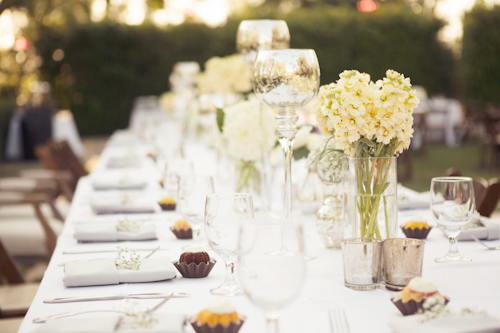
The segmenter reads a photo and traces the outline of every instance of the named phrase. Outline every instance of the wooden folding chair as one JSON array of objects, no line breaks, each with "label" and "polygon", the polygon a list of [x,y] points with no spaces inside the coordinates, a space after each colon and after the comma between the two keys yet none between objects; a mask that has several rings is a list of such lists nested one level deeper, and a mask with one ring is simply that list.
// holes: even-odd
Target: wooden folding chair
[{"label": "wooden folding chair", "polygon": [[[23,317],[29,308],[37,292],[39,285],[38,283],[25,283],[24,278],[0,240],[0,276],[4,277],[8,284],[8,285],[0,285],[0,318]],[[5,332],[3,325],[0,320],[0,328],[2,328],[2,332]],[[10,326],[12,326],[12,322],[9,320]]]},{"label": "wooden folding chair", "polygon": [[488,186],[488,180],[487,182],[484,178],[478,177],[473,177],[473,182],[474,194],[476,205],[476,207],[479,207],[481,201],[483,196],[484,192]]},{"label": "wooden folding chair", "polygon": [[77,180],[81,177],[87,175],[87,173],[84,167],[69,145],[67,141],[62,141],[58,142],[51,140],[43,145],[38,145],[35,149],[35,154],[45,167],[52,170],[65,170],[71,172],[72,176],[73,176],[72,189],[76,189]]},{"label": "wooden folding chair", "polygon": [[63,228],[63,223],[58,220],[51,220],[47,215],[43,213],[43,207],[48,201],[47,196],[42,193],[24,193],[0,191],[0,238],[11,255],[17,258],[24,258],[30,261],[42,259],[47,262],[50,258],[56,245],[57,236]]},{"label": "wooden folding chair", "polygon": [[495,182],[490,182],[488,186],[485,191],[484,191],[479,203],[477,206],[477,210],[481,216],[490,217],[493,212],[496,208],[500,199],[500,181],[496,180]]}]

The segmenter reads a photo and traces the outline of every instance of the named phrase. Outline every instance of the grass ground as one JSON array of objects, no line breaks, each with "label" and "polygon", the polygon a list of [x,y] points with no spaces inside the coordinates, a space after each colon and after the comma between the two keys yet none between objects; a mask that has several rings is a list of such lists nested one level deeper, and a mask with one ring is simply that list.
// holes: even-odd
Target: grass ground
[{"label": "grass ground", "polygon": [[481,167],[480,162],[483,147],[478,143],[467,143],[453,149],[443,145],[435,145],[426,147],[425,152],[417,151],[411,151],[411,155],[413,170],[413,177],[411,180],[403,181],[402,184],[417,191],[428,191],[430,186],[431,178],[439,176],[443,176],[446,170],[453,167],[461,171],[463,176],[478,177],[482,177],[488,180],[494,177],[500,177],[500,166],[492,167]]}]

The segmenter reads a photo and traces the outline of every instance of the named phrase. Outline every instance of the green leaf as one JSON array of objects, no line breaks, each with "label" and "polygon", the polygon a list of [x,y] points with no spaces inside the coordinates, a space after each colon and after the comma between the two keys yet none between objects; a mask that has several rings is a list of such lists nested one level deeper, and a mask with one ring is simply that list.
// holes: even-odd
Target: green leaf
[{"label": "green leaf", "polygon": [[294,150],[293,151],[293,156],[294,160],[298,160],[302,158],[307,158],[309,151],[305,146],[298,149]]},{"label": "green leaf", "polygon": [[216,117],[217,124],[219,129],[222,134],[223,131],[223,127],[224,119],[225,115],[223,109],[219,108],[217,108]]}]

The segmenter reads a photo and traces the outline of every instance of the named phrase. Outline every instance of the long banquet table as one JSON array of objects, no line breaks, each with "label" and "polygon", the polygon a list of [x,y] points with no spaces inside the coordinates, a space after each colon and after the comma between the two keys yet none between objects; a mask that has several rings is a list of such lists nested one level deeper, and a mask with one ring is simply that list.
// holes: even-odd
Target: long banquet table
[{"label": "long banquet table", "polygon": [[[67,220],[37,294],[18,332],[34,332],[41,324],[32,323],[34,318],[70,311],[105,309],[125,309],[135,301],[139,307],[148,308],[160,303],[158,299],[99,301],[53,304],[44,304],[44,299],[61,297],[102,295],[123,293],[178,292],[192,293],[190,298],[173,298],[156,312],[158,316],[167,313],[182,313],[190,317],[205,307],[214,297],[209,290],[223,283],[225,272],[224,262],[214,252],[209,251],[210,256],[216,258],[218,262],[208,277],[200,279],[185,279],[179,273],[175,279],[161,282],[68,288],[63,287],[63,268],[58,265],[66,261],[97,258],[115,258],[115,253],[63,254],[63,251],[86,251],[106,249],[113,250],[118,245],[131,248],[154,248],[160,245],[161,249],[157,254],[167,255],[173,260],[178,259],[184,246],[192,242],[191,240],[177,240],[168,228],[181,216],[174,212],[158,212],[154,214],[133,214],[137,218],[151,219],[157,227],[158,240],[135,242],[103,243],[77,243],[73,237],[75,221],[109,219],[118,215],[94,215],[90,209],[89,200],[93,192],[90,183],[93,175],[106,169],[105,162],[108,157],[132,150],[141,156],[141,166],[133,170],[148,178],[148,186],[142,193],[158,200],[161,196],[162,190],[158,183],[159,175],[151,159],[146,156],[148,147],[141,143],[126,148],[111,144],[106,147],[94,172],[80,180]],[[391,332],[389,322],[403,317],[390,300],[391,292],[383,288],[372,291],[354,291],[344,287],[342,250],[325,249],[317,234],[314,215],[303,215],[297,210],[293,218],[304,223],[307,251],[317,257],[307,263],[307,278],[304,283],[303,290],[298,299],[280,314],[281,332],[330,332],[328,309],[344,308],[352,332]],[[500,251],[489,251],[475,242],[460,242],[459,249],[462,254],[473,259],[472,263],[444,264],[435,263],[434,259],[445,254],[448,247],[447,239],[436,227],[425,242],[423,276],[436,282],[441,293],[447,295],[451,300],[450,306],[454,309],[465,307],[487,310],[489,314],[500,318]],[[246,315],[247,319],[240,332],[247,333],[265,331],[263,313],[244,296],[231,297],[239,313]],[[196,143],[186,144],[185,154],[196,163],[197,173],[210,173],[216,166],[214,154]],[[399,217],[400,223],[416,211],[401,211]],[[419,211],[430,219],[430,210]],[[188,324],[185,332],[195,332]]]}]

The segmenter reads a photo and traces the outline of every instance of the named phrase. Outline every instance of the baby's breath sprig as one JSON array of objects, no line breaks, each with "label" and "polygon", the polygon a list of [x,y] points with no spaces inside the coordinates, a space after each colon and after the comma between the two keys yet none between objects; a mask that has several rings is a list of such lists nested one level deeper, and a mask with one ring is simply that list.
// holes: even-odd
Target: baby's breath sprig
[{"label": "baby's breath sprig", "polygon": [[122,248],[119,246],[117,246],[117,253],[118,255],[115,261],[116,266],[119,268],[131,270],[139,270],[141,264],[141,260],[140,255],[137,255],[135,251],[129,252],[128,248]]},{"label": "baby's breath sprig", "polygon": [[136,233],[139,231],[140,227],[140,223],[136,221],[130,220],[127,218],[123,218],[125,219],[119,219],[117,224],[116,226],[116,230],[120,232],[125,232]]},{"label": "baby's breath sprig", "polygon": [[128,195],[123,195],[122,197],[121,204],[124,205],[130,205],[132,204],[132,200],[130,196]]}]

